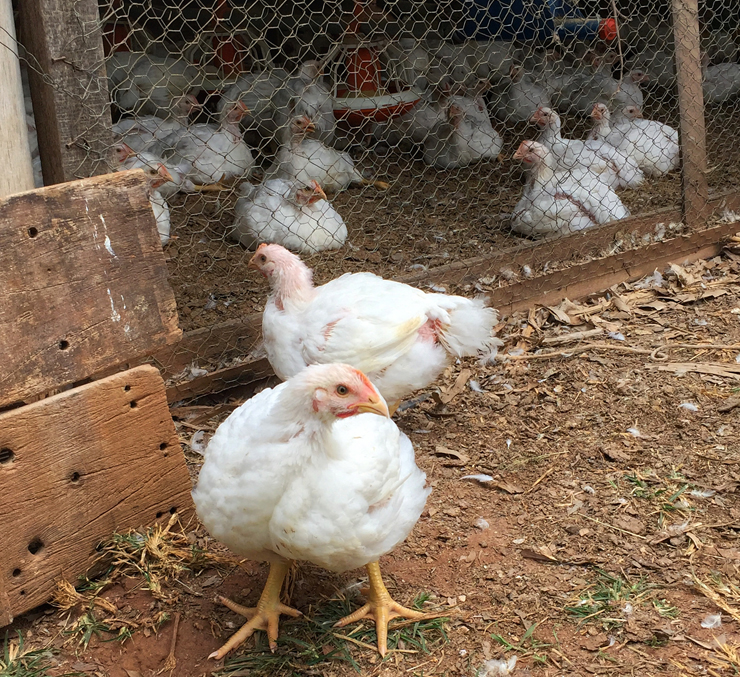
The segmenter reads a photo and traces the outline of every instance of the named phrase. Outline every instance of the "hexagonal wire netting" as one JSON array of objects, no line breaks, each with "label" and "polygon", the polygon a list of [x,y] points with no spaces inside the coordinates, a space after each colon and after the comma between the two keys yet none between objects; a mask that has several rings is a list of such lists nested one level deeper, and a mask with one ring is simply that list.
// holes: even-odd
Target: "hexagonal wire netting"
[{"label": "hexagonal wire netting", "polygon": [[[465,0],[334,3],[265,0],[100,0],[100,23],[110,97],[118,167],[143,166],[156,188],[151,195],[184,330],[210,327],[260,311],[268,290],[247,265],[257,242],[277,241],[302,254],[319,284],[347,271],[369,270],[387,277],[422,276],[431,268],[497,253],[544,236],[562,236],[627,216],[680,204],[677,84],[670,2],[666,0]],[[740,186],[739,146],[733,140],[740,84],[737,2],[710,0],[699,3],[710,188],[716,190]],[[536,266],[507,266],[500,257],[476,281],[447,289],[472,295],[506,285],[522,276],[535,276],[558,264],[560,245],[550,238],[542,244],[553,256]],[[248,358],[250,345],[193,355],[190,371],[223,367]],[[664,223],[646,241],[669,237],[684,226]],[[27,93],[29,127],[34,121]]]}]

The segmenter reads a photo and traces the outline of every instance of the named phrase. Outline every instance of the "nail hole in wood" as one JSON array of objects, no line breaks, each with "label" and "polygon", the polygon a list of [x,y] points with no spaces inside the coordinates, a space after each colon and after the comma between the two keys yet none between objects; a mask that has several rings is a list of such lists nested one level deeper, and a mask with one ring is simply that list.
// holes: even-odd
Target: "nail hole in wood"
[{"label": "nail hole in wood", "polygon": [[159,449],[163,451],[168,448],[168,444],[167,442],[163,442],[159,444]]},{"label": "nail hole in wood", "polygon": [[177,508],[176,506],[174,506],[169,509],[170,514],[175,514],[177,512]]},{"label": "nail hole in wood", "polygon": [[80,478],[80,473],[76,472],[73,472],[70,478],[71,482],[75,483],[79,482]]},{"label": "nail hole in wood", "polygon": [[17,577],[21,575],[22,572],[21,569],[17,568],[15,568],[12,573],[13,578],[14,577]]},{"label": "nail hole in wood", "polygon": [[156,513],[156,519],[158,519],[162,517],[163,516],[163,512],[160,511]]},{"label": "nail hole in wood", "polygon": [[125,384],[124,389],[125,392],[129,392],[131,390],[131,386],[130,385],[126,385]]},{"label": "nail hole in wood", "polygon": [[138,405],[137,401],[133,400],[130,402],[130,406],[132,409],[137,407]]},{"label": "nail hole in wood", "polygon": [[59,343],[59,349],[61,350],[65,350],[69,348],[69,342],[65,340],[60,340]]},{"label": "nail hole in wood", "polygon": [[21,590],[20,593],[20,595],[24,595],[26,594],[25,590]]},{"label": "nail hole in wood", "polygon": [[35,537],[28,545],[28,550],[32,555],[36,555],[43,549],[44,545],[43,541],[39,537]]},{"label": "nail hole in wood", "polygon": [[35,238],[38,234],[38,229],[34,227],[30,227],[27,232],[30,238]]},{"label": "nail hole in wood", "polygon": [[0,451],[0,464],[8,464],[12,463],[15,458],[15,454],[11,449],[7,448],[2,448]]}]

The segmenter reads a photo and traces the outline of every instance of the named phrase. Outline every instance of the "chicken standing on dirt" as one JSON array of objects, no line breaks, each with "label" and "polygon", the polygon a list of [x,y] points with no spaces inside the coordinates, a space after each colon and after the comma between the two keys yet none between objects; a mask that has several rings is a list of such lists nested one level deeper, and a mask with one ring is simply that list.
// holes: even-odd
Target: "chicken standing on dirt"
[{"label": "chicken standing on dirt", "polygon": [[247,608],[222,597],[218,601],[250,620],[210,657],[220,659],[259,629],[267,631],[270,647],[275,651],[280,613],[299,617],[300,612],[280,603],[280,591],[292,560],[304,560],[338,573],[366,565],[369,581],[368,603],[336,624],[340,627],[366,617],[375,620],[380,654],[386,654],[388,620],[397,617],[420,619],[424,614],[398,605],[390,596],[382,581],[378,559],[403,541],[419,519],[431,488],[425,488],[425,474],[415,465],[413,445],[391,420],[385,401],[365,375],[346,364],[312,365],[285,383],[259,393],[233,412],[215,433],[206,450],[204,462],[193,497],[199,517],[210,533],[240,555],[270,562],[270,573],[256,608]]},{"label": "chicken standing on dirt", "polygon": [[270,283],[271,290],[263,316],[263,335],[268,358],[276,374],[283,379],[290,378],[311,364],[345,362],[365,372],[385,398],[396,406],[403,397],[432,383],[449,364],[451,357],[473,356],[483,353],[488,359],[502,342],[492,334],[498,318],[495,309],[485,307],[484,300],[421,291],[408,285],[384,279],[371,273],[346,274],[320,287],[314,287],[311,271],[298,256],[278,245],[262,243],[248,265],[260,271]]}]

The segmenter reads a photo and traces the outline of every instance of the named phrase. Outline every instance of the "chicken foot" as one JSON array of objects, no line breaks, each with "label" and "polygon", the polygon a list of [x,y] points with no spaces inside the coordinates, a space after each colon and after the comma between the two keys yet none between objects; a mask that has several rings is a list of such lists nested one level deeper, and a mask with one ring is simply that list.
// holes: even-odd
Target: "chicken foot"
[{"label": "chicken foot", "polygon": [[392,618],[401,617],[411,619],[421,619],[425,617],[424,613],[403,607],[392,599],[383,582],[378,561],[366,565],[369,581],[369,590],[362,590],[369,602],[353,613],[339,620],[334,627],[341,627],[357,621],[363,618],[375,619],[379,654],[384,657],[387,652],[387,639],[388,623]]},{"label": "chicken foot", "polygon": [[262,593],[256,607],[252,608],[240,605],[222,596],[217,597],[218,601],[236,613],[248,618],[247,622],[220,648],[208,657],[219,660],[232,650],[240,645],[257,630],[262,630],[267,632],[270,648],[273,653],[277,647],[279,616],[283,614],[295,617],[302,616],[301,612],[285,605],[280,602],[280,595],[284,580],[291,566],[291,561],[284,560],[271,563],[269,574]]},{"label": "chicken foot", "polygon": [[387,182],[371,179],[362,179],[362,185],[372,186],[379,190],[383,190],[383,191],[387,190],[391,187]]}]

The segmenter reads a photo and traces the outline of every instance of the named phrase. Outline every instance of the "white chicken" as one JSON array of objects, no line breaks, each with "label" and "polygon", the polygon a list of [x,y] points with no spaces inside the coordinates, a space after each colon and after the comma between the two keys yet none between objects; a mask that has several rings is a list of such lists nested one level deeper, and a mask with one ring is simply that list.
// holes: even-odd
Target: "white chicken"
[{"label": "white chicken", "polygon": [[521,160],[531,172],[522,197],[515,207],[512,216],[512,230],[523,235],[536,238],[551,235],[565,235],[629,216],[628,212],[617,195],[605,184],[586,171],[576,178],[572,172],[558,172],[554,156],[546,146],[534,141],[523,141],[513,157]]},{"label": "white chicken", "polygon": [[250,267],[256,268],[269,282],[271,290],[263,316],[263,337],[268,358],[276,374],[283,379],[293,376],[310,364],[343,361],[365,372],[388,401],[396,403],[414,390],[425,387],[434,381],[448,365],[452,357],[483,355],[490,357],[502,342],[491,334],[498,317],[495,310],[486,307],[483,300],[435,293],[429,294],[405,284],[384,279],[370,273],[346,274],[319,287],[313,287],[311,271],[298,256],[278,245],[261,244],[249,263]]},{"label": "white chicken", "polygon": [[644,175],[636,161],[607,142],[603,137],[604,124],[608,129],[610,114],[608,108],[604,103],[595,103],[592,109],[591,116],[594,121],[594,129],[585,142],[585,147],[596,152],[600,157],[611,160],[616,170],[615,180],[610,187],[615,188],[636,188],[644,183]]},{"label": "white chicken", "polygon": [[425,139],[423,157],[426,163],[444,169],[466,166],[475,162],[488,159],[496,159],[501,151],[503,144],[501,137],[492,126],[485,103],[481,97],[473,98],[458,96],[452,96],[448,99],[446,111],[446,120],[436,125]]},{"label": "white chicken", "polygon": [[492,114],[501,121],[513,123],[528,122],[537,109],[550,107],[550,99],[547,89],[535,81],[531,75],[527,73],[521,65],[512,65],[510,71],[510,77],[508,81],[504,80],[500,86],[496,88],[492,94],[490,108]]},{"label": "white chicken", "polygon": [[578,181],[582,179],[588,182],[588,172],[594,175],[609,187],[617,187],[625,184],[626,179],[620,179],[620,168],[608,146],[602,146],[598,144],[594,147],[590,147],[585,141],[574,139],[564,139],[561,134],[561,119],[556,112],[548,108],[540,108],[535,113],[531,120],[542,130],[537,141],[546,146],[552,154],[557,168],[573,172],[573,178]]},{"label": "white chicken", "polygon": [[195,67],[183,59],[166,56],[159,56],[136,52],[114,52],[105,60],[111,94],[118,107],[121,111],[139,114],[151,114],[166,118],[171,114],[173,107],[182,96],[200,90],[203,78]]},{"label": "white chicken", "polygon": [[740,63],[721,63],[714,65],[710,65],[709,56],[705,53],[702,57],[703,92],[704,102],[710,104],[722,104],[740,93]]},{"label": "white chicken", "polygon": [[151,115],[145,115],[134,117],[122,118],[111,127],[115,136],[137,152],[145,151],[154,153],[162,157],[168,149],[164,146],[167,138],[167,144],[174,145],[187,130],[190,114],[202,106],[194,95],[188,94],[174,100],[172,105],[171,114],[167,119]]},{"label": "white chicken", "polygon": [[308,184],[313,180],[317,181],[326,191],[335,192],[343,190],[354,184],[371,184],[380,189],[388,189],[388,184],[378,181],[366,180],[355,166],[354,162],[349,154],[327,146],[318,139],[308,136],[316,131],[316,125],[306,116],[299,116],[291,119],[289,140],[280,147],[273,163],[265,173],[265,178],[281,178],[293,180],[303,184]]},{"label": "white chicken", "polygon": [[149,198],[155,218],[157,228],[162,246],[166,245],[170,239],[170,216],[169,207],[161,191],[163,186],[174,181],[172,176],[164,164],[153,159],[148,160],[141,156],[134,154],[124,157],[122,149],[118,154],[119,159],[123,158],[117,171],[123,171],[138,168],[142,169],[147,176],[149,187]]},{"label": "white chicken", "polygon": [[243,182],[240,187],[240,196],[235,206],[236,217],[229,236],[249,248],[260,242],[277,243],[297,252],[310,254],[329,249],[339,249],[347,239],[347,228],[343,219],[327,200],[324,191],[315,180],[306,185],[284,179],[271,179],[258,186]]},{"label": "white chicken", "polygon": [[678,141],[678,132],[669,126],[656,121],[642,119],[640,110],[632,105],[617,109],[611,121],[596,128],[591,133],[591,138],[602,139],[614,146],[633,159],[647,176],[659,177],[678,167],[680,160],[680,147]]},{"label": "white chicken", "polygon": [[336,624],[338,628],[366,617],[375,621],[380,655],[387,653],[387,622],[394,617],[421,619],[424,614],[401,606],[391,598],[382,580],[378,559],[401,543],[417,523],[431,489],[425,487],[425,474],[416,466],[412,444],[390,419],[387,405],[373,384],[359,371],[345,364],[315,365],[272,389],[265,389],[235,410],[217,430],[206,449],[205,458],[193,496],[198,515],[209,532],[240,556],[270,562],[270,572],[256,608],[249,609],[220,596],[219,601],[235,612],[249,619],[211,658],[220,659],[258,630],[266,630],[272,651],[276,648],[280,613],[296,617],[302,613],[280,603],[281,588],[292,560],[308,561],[337,573],[365,565],[369,579],[368,603]]},{"label": "white chicken", "polygon": [[293,117],[305,115],[314,123],[317,137],[326,143],[332,143],[336,127],[336,119],[333,112],[333,101],[330,90],[321,82],[321,74],[317,61],[308,61],[301,65],[296,74],[292,75],[281,68],[277,68],[243,75],[227,90],[219,103],[219,112],[223,118],[231,105],[238,101],[243,102],[249,111],[244,117],[243,124],[266,138],[282,136],[281,130],[286,129]]},{"label": "white chicken", "polygon": [[137,152],[125,143],[118,143],[114,147],[117,160],[120,164],[118,171],[139,168],[146,170],[157,170],[160,164],[166,168],[170,178],[167,182],[158,187],[158,192],[165,200],[179,192],[194,192],[200,189],[207,189],[211,186],[195,186],[185,175],[185,168],[176,166],[156,154],[147,152]]},{"label": "white chicken", "polygon": [[213,184],[245,176],[254,165],[254,159],[249,148],[241,137],[240,121],[247,111],[243,102],[236,102],[224,118],[219,127],[208,123],[193,124],[172,144],[169,136],[163,142],[174,146],[173,157],[178,165],[185,163],[189,164],[188,177],[194,182],[200,184]]}]

